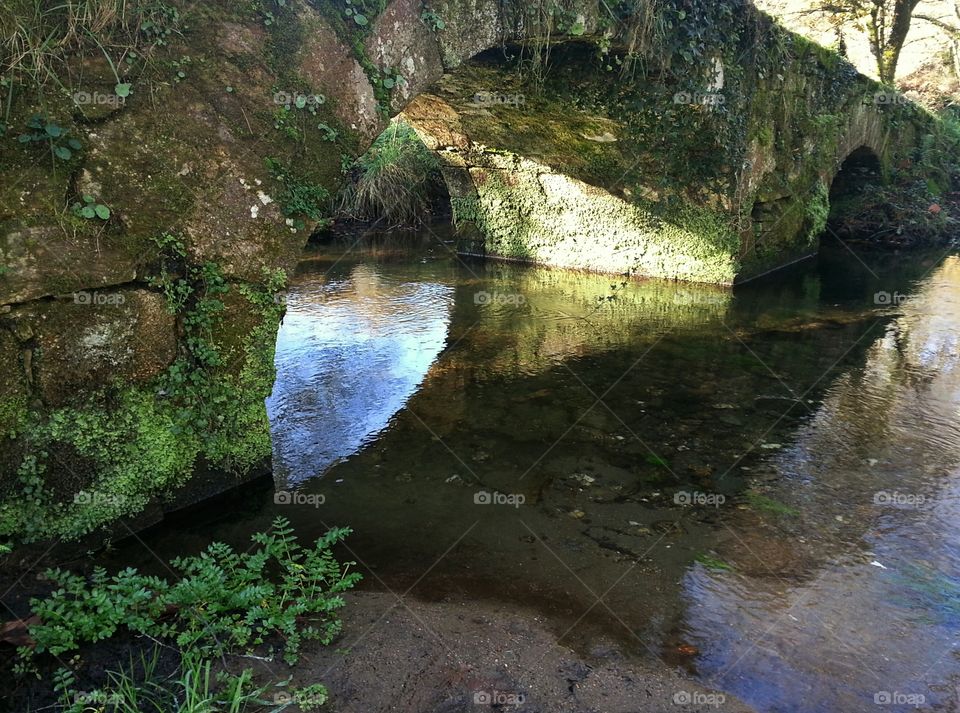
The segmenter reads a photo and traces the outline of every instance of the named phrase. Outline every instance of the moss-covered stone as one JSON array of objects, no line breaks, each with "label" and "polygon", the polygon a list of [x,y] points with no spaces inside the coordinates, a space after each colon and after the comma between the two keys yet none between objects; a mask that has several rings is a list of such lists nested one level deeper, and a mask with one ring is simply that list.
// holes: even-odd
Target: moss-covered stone
[{"label": "moss-covered stone", "polygon": [[[201,378],[191,377],[189,398],[179,392],[174,371],[183,368],[180,362],[147,381],[131,379],[79,392],[72,403],[48,410],[14,411],[19,427],[16,441],[6,441],[21,456],[15,470],[6,470],[0,478],[0,536],[27,542],[52,537],[75,539],[122,518],[135,516],[153,503],[185,485],[199,466],[215,469],[225,476],[241,477],[266,465],[270,457],[270,436],[264,401],[271,391],[274,375],[273,358],[280,307],[271,293],[255,287],[237,287],[233,310],[222,317],[241,311],[251,328],[247,331],[238,328],[211,347],[223,355],[218,366],[194,371]],[[188,412],[192,398],[205,400],[210,408],[201,416]],[[15,495],[27,487],[29,498]],[[2,402],[7,405],[19,403],[15,397]]]}]

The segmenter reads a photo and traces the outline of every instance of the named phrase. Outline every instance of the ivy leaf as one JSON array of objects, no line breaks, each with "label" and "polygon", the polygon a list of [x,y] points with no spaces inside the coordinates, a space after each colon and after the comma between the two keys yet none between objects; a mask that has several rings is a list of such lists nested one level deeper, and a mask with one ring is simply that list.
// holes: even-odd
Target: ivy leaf
[{"label": "ivy leaf", "polygon": [[81,209],[80,214],[81,216],[87,219],[93,219],[96,215],[95,209],[91,206],[85,206]]},{"label": "ivy leaf", "polygon": [[306,105],[307,101],[305,95],[299,95],[296,97],[295,104],[296,108],[303,109]]},{"label": "ivy leaf", "polygon": [[56,157],[64,161],[68,160],[72,157],[72,153],[70,149],[66,147],[62,146],[58,146],[54,148],[54,153]]},{"label": "ivy leaf", "polygon": [[75,150],[81,150],[82,146],[81,142],[75,138],[71,138],[67,141],[67,145],[72,149]]},{"label": "ivy leaf", "polygon": [[352,17],[356,23],[361,26],[365,26],[369,24],[367,18],[363,14],[357,13]]},{"label": "ivy leaf", "polygon": [[117,83],[114,89],[115,93],[118,97],[125,98],[129,96],[131,91],[131,83]]},{"label": "ivy leaf", "polygon": [[44,128],[47,135],[53,138],[58,138],[64,133],[62,127],[56,124],[51,122],[46,124]]},{"label": "ivy leaf", "polygon": [[583,23],[578,22],[571,27],[569,32],[573,36],[580,36],[584,34],[586,29]]},{"label": "ivy leaf", "polygon": [[96,216],[105,221],[109,219],[111,214],[110,210],[107,206],[102,204],[97,204],[94,209]]},{"label": "ivy leaf", "polygon": [[396,83],[394,79],[390,77],[388,77],[383,80],[382,84],[384,88],[388,89],[392,89]]}]

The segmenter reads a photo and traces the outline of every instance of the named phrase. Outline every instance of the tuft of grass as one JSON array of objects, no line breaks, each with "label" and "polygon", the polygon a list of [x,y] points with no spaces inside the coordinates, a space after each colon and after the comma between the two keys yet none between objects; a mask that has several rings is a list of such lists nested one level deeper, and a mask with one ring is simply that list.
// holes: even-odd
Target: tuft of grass
[{"label": "tuft of grass", "polygon": [[445,192],[438,159],[422,142],[412,127],[401,119],[395,119],[364,155],[357,160],[349,171],[350,181],[341,193],[338,215],[357,220],[382,222],[392,226],[415,227],[425,221],[436,198]]},{"label": "tuft of grass", "polygon": [[143,45],[161,44],[175,29],[180,15],[175,8],[159,0],[5,0],[0,5],[0,74],[41,88],[52,80],[57,86],[65,86],[63,79],[66,61],[70,56],[95,52],[104,54],[117,72],[110,55],[120,57]]},{"label": "tuft of grass", "polygon": [[707,568],[712,570],[723,571],[732,571],[733,567],[728,563],[716,557],[709,553],[701,553],[696,556],[695,561]]},{"label": "tuft of grass", "polygon": [[253,671],[245,668],[239,675],[221,671],[212,676],[211,661],[191,653],[184,655],[175,671],[165,677],[159,670],[159,649],[155,647],[150,654],[140,653],[139,661],[130,660],[128,665],[107,672],[107,686],[93,691],[79,693],[75,691],[75,678],[69,669],[61,669],[56,676],[61,700],[61,710],[65,713],[84,713],[95,710],[109,710],[115,713],[211,713],[215,711],[238,713],[252,709],[259,710],[269,702],[265,697],[271,685],[256,686],[253,682]]},{"label": "tuft of grass", "polygon": [[746,494],[747,499],[751,507],[757,510],[765,511],[773,514],[795,516],[800,514],[798,510],[784,503],[751,491]]}]

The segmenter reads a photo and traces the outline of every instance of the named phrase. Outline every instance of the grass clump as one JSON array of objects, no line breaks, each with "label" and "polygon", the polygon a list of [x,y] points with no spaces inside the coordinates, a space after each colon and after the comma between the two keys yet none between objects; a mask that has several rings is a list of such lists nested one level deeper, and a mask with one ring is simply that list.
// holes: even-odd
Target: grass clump
[{"label": "grass clump", "polygon": [[798,510],[786,504],[755,492],[751,491],[746,494],[747,500],[750,506],[757,510],[783,516],[796,516],[800,514]]},{"label": "grass clump", "polygon": [[[125,56],[138,48],[164,43],[171,34],[177,31],[180,15],[176,7],[158,0],[5,0],[0,6],[0,75],[15,77],[41,87],[51,80],[63,87],[61,77],[70,56],[102,51],[105,56]],[[118,75],[118,85],[122,84]]]},{"label": "grass clump", "polygon": [[377,139],[368,151],[358,159],[349,171],[350,183],[342,190],[338,212],[340,216],[362,221],[375,221],[398,227],[415,227],[426,220],[437,197],[445,193],[439,160],[423,143],[412,127],[401,119],[395,119]]}]

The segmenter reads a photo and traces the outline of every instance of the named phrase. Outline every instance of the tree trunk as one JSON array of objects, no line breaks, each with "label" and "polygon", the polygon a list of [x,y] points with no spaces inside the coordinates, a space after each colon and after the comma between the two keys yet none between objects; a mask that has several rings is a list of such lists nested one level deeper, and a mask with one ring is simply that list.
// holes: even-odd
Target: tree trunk
[{"label": "tree trunk", "polygon": [[887,84],[893,84],[896,78],[897,65],[910,28],[913,13],[920,0],[895,0],[893,23],[881,55],[878,59],[878,68],[880,72],[880,81]]}]

